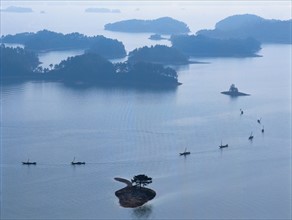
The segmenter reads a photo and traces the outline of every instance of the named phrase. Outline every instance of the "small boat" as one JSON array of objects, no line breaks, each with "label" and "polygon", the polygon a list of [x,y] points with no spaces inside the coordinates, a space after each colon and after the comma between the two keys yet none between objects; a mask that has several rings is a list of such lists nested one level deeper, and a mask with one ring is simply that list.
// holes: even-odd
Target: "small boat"
[{"label": "small boat", "polygon": [[181,153],[180,152],[180,156],[185,156],[190,154],[190,152],[186,150],[188,149],[186,148],[185,147],[185,151]]},{"label": "small boat", "polygon": [[36,165],[38,163],[34,162],[30,162],[29,159],[25,162],[22,162],[23,165]]},{"label": "small boat", "polygon": [[75,162],[75,156],[73,160],[71,163],[71,165],[85,165],[85,162],[81,162],[79,161]]},{"label": "small boat", "polygon": [[261,124],[261,118],[256,120],[258,121],[257,122],[260,124]]},{"label": "small boat", "polygon": [[251,140],[253,140],[254,136],[253,137],[252,131],[248,139]]},{"label": "small boat", "polygon": [[222,94],[229,95],[233,97],[242,96],[248,96],[251,94],[242,93],[244,92],[239,92],[238,88],[234,86],[236,85],[232,84],[229,89],[229,91],[225,91],[221,92]]},{"label": "small boat", "polygon": [[263,125],[261,132],[264,133],[264,127]]},{"label": "small boat", "polygon": [[222,141],[221,140],[221,145],[219,147],[220,149],[225,148],[229,147],[228,146],[228,144],[224,145],[222,145]]},{"label": "small boat", "polygon": [[240,114],[243,115],[243,113],[244,113],[242,109],[240,109]]}]

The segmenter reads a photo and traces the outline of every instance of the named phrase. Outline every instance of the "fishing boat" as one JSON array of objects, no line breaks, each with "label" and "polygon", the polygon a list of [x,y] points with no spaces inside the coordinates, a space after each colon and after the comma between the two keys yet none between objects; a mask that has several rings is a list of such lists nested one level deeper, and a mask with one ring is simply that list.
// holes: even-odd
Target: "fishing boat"
[{"label": "fishing boat", "polygon": [[23,165],[36,165],[38,163],[34,162],[30,162],[29,159],[25,162],[22,162]]},{"label": "fishing boat", "polygon": [[224,145],[222,145],[222,141],[221,140],[221,145],[219,147],[220,149],[225,148],[229,147],[228,146],[228,144]]},{"label": "fishing boat", "polygon": [[261,132],[264,133],[264,127],[263,125]]},{"label": "fishing boat", "polygon": [[85,165],[85,162],[81,162],[79,161],[75,162],[75,156],[73,160],[71,163],[71,165]]},{"label": "fishing boat", "polygon": [[186,148],[185,147],[185,151],[181,153],[180,152],[180,156],[185,156],[190,154],[190,152],[186,150],[188,149]]},{"label": "fishing boat", "polygon": [[253,137],[252,131],[248,139],[251,140],[253,140],[254,136]]},{"label": "fishing boat", "polygon": [[234,86],[236,85],[232,84],[229,89],[229,91],[225,91],[221,92],[222,94],[229,95],[233,97],[242,96],[248,96],[251,94],[242,93],[244,92],[239,92],[238,88]]}]

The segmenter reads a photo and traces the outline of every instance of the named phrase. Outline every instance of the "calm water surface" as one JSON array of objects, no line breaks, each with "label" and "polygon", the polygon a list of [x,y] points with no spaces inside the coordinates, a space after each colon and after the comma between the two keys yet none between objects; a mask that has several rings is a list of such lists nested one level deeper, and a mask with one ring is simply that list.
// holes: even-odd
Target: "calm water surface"
[{"label": "calm water surface", "polygon": [[[141,218],[158,219],[239,219],[272,219],[291,218],[291,46],[283,45],[264,45],[261,53],[263,57],[242,59],[230,58],[197,60],[211,62],[207,64],[194,64],[177,67],[179,79],[183,84],[175,90],[167,91],[158,91],[67,87],[59,83],[33,82],[2,86],[1,97],[2,114],[1,121],[1,183],[1,219],[137,219]],[[149,186],[157,192],[156,198],[139,209],[126,209],[120,207],[113,192],[125,186],[113,180],[116,176],[128,178],[141,172],[153,177],[153,183]],[[233,82],[244,92],[252,94],[248,97],[231,98],[219,93],[228,89]],[[74,156],[81,161],[87,161],[85,166],[72,167],[70,163]],[[38,162],[37,166],[22,166],[20,162],[28,159]],[[192,153],[186,158],[177,155],[186,148]],[[222,150],[217,149],[221,141],[229,144],[229,148]],[[261,117],[266,133],[261,133],[262,126],[255,121]],[[251,131],[255,136],[252,142],[247,141]],[[240,116],[240,108],[244,109],[244,115]]]}]

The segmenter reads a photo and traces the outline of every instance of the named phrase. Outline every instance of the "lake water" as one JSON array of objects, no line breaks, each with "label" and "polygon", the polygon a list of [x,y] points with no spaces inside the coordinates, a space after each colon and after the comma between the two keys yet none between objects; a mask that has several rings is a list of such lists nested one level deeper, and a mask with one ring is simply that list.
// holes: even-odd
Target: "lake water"
[{"label": "lake water", "polygon": [[[30,82],[1,86],[1,219],[280,219],[291,219],[291,45],[264,45],[260,53],[264,57],[252,58],[225,58],[195,59],[209,64],[194,64],[173,67],[178,71],[178,78],[183,84],[174,90],[160,91],[127,89],[75,88],[52,82]],[[69,2],[18,2],[35,10],[30,14],[1,13],[1,34],[12,34],[27,31],[36,31],[46,28],[53,31],[68,33],[76,31],[90,35],[100,34],[122,41],[128,52],[143,45],[164,44],[169,45],[168,41],[152,41],[148,39],[150,34],[130,34],[104,31],[102,26],[106,23],[129,18],[151,19],[166,15],[185,21],[194,33],[201,28],[212,28],[217,21],[233,14],[254,13],[262,16],[283,19],[291,18],[291,3],[271,1],[243,2],[236,4],[221,1],[217,4],[199,1],[179,3],[160,2],[158,6],[149,6],[147,2],[130,5],[123,3],[90,2],[85,6],[80,2]],[[158,193],[155,198],[140,208],[132,209],[120,207],[114,192],[123,187],[122,183],[114,181],[114,177],[130,178],[142,172],[154,179],[150,187]],[[82,54],[80,50],[38,54],[43,66],[47,67],[71,56]],[[90,14],[83,11],[89,7],[107,7],[121,10],[121,14]],[[233,98],[219,93],[229,89],[231,83],[252,96]],[[75,156],[77,161],[86,161],[86,165],[73,167],[70,163]],[[23,166],[20,161],[37,161],[37,166]],[[186,148],[192,153],[186,157],[178,156]],[[230,146],[222,151],[218,147],[221,142]],[[1,1],[2,7],[9,5],[11,1]],[[253,131],[254,139],[251,143],[248,138]],[[266,133],[260,133],[263,125]],[[256,122],[261,118],[262,126]],[[245,114],[240,115],[241,108]]]},{"label": "lake water", "polygon": [[[1,219],[136,219],[144,218],[157,219],[239,219],[278,219],[291,217],[291,45],[264,45],[260,53],[264,57],[239,59],[235,58],[196,59],[210,64],[194,64],[177,67],[179,81],[184,84],[172,91],[158,91],[67,87],[59,83],[33,82],[2,86],[1,97],[2,114],[1,121],[1,181],[2,185],[1,198]],[[141,208],[129,209],[120,207],[114,192],[125,186],[121,183],[114,181],[114,177],[130,178],[143,172],[154,179],[149,187],[157,191],[157,196]],[[221,91],[227,90],[232,83],[252,96],[233,98],[220,94]],[[79,161],[86,161],[86,165],[75,167],[69,165],[74,156]],[[28,158],[38,162],[36,166],[24,166],[20,164]],[[192,154],[185,158],[178,155],[187,148]],[[228,149],[219,150],[220,141],[230,144]],[[265,134],[260,133],[262,126],[256,122],[260,117],[265,128]],[[252,131],[255,139],[250,143],[248,137]],[[240,108],[244,109],[244,115],[240,115]]]}]

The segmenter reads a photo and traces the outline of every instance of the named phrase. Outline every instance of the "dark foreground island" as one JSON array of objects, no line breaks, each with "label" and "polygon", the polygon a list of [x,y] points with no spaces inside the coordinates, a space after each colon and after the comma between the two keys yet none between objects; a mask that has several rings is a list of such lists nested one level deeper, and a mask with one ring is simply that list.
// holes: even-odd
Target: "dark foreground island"
[{"label": "dark foreground island", "polygon": [[119,202],[122,207],[131,208],[133,208],[141,206],[147,202],[151,200],[156,196],[156,192],[153,190],[148,188],[136,186],[133,186],[131,182],[125,179],[121,178],[113,178],[116,180],[127,184],[127,186],[115,192],[115,195],[119,198]]}]

